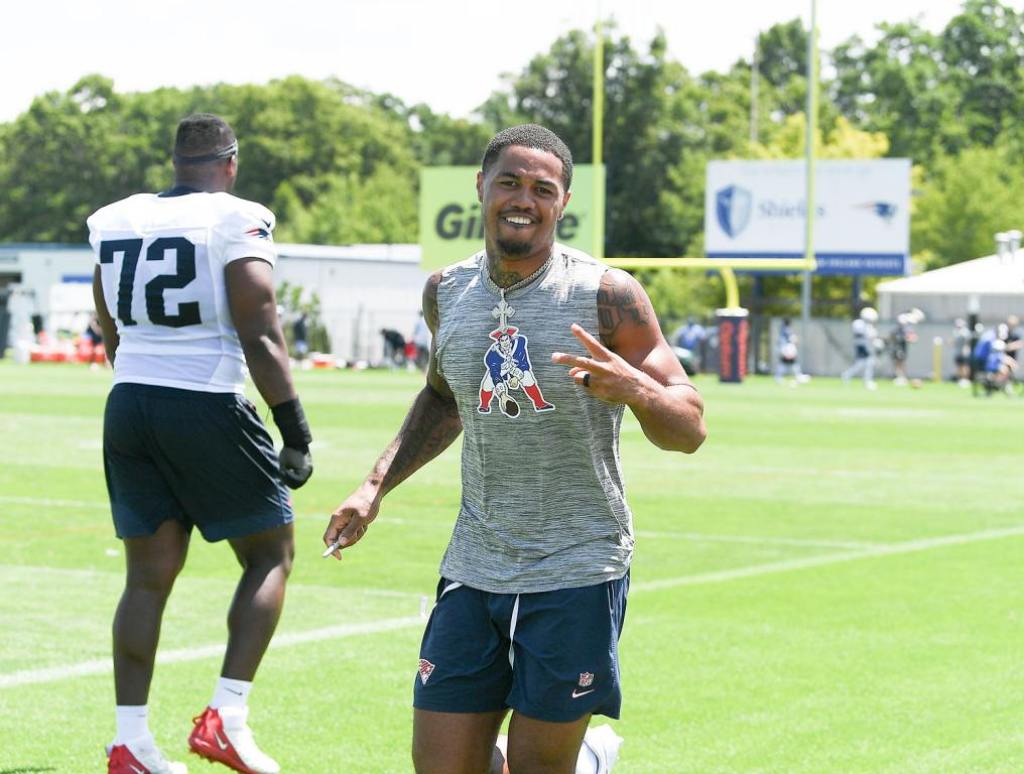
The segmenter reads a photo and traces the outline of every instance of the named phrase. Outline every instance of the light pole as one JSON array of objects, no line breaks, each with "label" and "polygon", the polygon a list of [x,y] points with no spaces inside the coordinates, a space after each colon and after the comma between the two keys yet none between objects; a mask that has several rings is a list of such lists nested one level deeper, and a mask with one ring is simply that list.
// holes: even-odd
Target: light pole
[{"label": "light pole", "polygon": [[806,159],[805,200],[805,268],[802,275],[802,302],[801,337],[806,347],[808,333],[810,325],[811,299],[811,273],[816,267],[814,244],[814,228],[816,211],[815,196],[815,150],[814,145],[817,133],[818,61],[817,30],[817,0],[811,0],[811,14],[808,41],[806,137],[805,150]]},{"label": "light pole", "polygon": [[603,161],[603,127],[604,93],[603,32],[600,14],[600,3],[598,3],[598,16],[595,26],[595,36],[593,70],[593,102],[592,153],[593,175],[592,209],[593,235],[592,255],[599,260],[603,260],[605,256],[604,241],[604,223],[605,179]]}]

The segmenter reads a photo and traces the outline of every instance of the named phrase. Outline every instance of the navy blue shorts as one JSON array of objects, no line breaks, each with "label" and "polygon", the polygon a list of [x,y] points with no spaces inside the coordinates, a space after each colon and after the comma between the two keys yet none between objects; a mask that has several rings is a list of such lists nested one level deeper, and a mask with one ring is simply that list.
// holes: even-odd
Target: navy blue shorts
[{"label": "navy blue shorts", "polygon": [[104,418],[104,467],[116,533],[120,539],[152,535],[164,520],[177,519],[190,528],[194,524],[208,541],[245,536],[290,523],[294,518],[288,492],[280,482],[277,455],[270,435],[246,397],[232,393],[210,393],[138,384],[116,384],[108,396]]},{"label": "navy blue shorts", "polygon": [[414,708],[439,712],[472,713],[499,711],[509,707],[528,717],[550,722],[571,722],[592,713],[619,718],[621,695],[618,656],[618,641],[624,621],[629,575],[621,579],[597,585],[537,593],[501,594],[485,592],[442,578],[438,586],[437,601],[425,631],[420,652],[419,672],[414,682]]}]

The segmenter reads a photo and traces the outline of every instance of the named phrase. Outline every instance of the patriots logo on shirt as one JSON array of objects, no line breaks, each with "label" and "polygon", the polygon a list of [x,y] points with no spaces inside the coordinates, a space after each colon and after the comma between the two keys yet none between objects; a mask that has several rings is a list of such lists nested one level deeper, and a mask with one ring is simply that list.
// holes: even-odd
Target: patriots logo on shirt
[{"label": "patriots logo on shirt", "polygon": [[485,353],[484,360],[486,369],[480,388],[478,412],[482,414],[490,414],[491,404],[496,394],[500,412],[510,418],[518,417],[521,408],[511,393],[515,390],[522,390],[531,401],[535,412],[540,413],[554,410],[555,406],[544,399],[533,372],[528,351],[528,337],[519,334],[519,329],[514,326],[505,326],[492,331],[489,336],[494,342]]},{"label": "patriots logo on shirt", "polygon": [[271,233],[268,228],[256,227],[248,229],[245,233],[247,236],[264,239],[271,240]]}]

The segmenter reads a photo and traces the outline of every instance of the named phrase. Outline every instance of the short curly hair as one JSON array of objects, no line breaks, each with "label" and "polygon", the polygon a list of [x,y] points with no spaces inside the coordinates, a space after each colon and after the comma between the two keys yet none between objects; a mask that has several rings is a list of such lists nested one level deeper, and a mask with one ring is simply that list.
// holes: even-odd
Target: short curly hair
[{"label": "short curly hair", "polygon": [[550,130],[538,124],[524,124],[506,128],[497,133],[489,143],[482,159],[482,170],[485,174],[505,148],[511,146],[520,146],[537,149],[551,153],[561,161],[563,166],[562,179],[566,191],[570,190],[573,171],[573,164],[571,152],[563,140]]},{"label": "short curly hair", "polygon": [[218,116],[208,113],[194,113],[182,119],[177,128],[174,149],[175,157],[182,158],[201,157],[227,148],[237,141],[234,131],[226,121]]}]

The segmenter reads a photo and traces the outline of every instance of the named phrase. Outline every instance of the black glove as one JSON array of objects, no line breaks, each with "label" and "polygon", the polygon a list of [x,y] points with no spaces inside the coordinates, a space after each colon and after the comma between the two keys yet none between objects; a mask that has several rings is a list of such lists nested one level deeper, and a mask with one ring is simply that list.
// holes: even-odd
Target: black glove
[{"label": "black glove", "polygon": [[285,445],[279,453],[279,463],[281,478],[285,485],[293,489],[301,488],[312,475],[313,469],[312,458],[308,448],[305,452]]},{"label": "black glove", "polygon": [[301,403],[297,397],[271,408],[274,420],[281,434],[284,445],[279,454],[279,463],[281,479],[288,487],[296,489],[302,486],[312,474],[313,468],[309,445],[312,438]]}]

